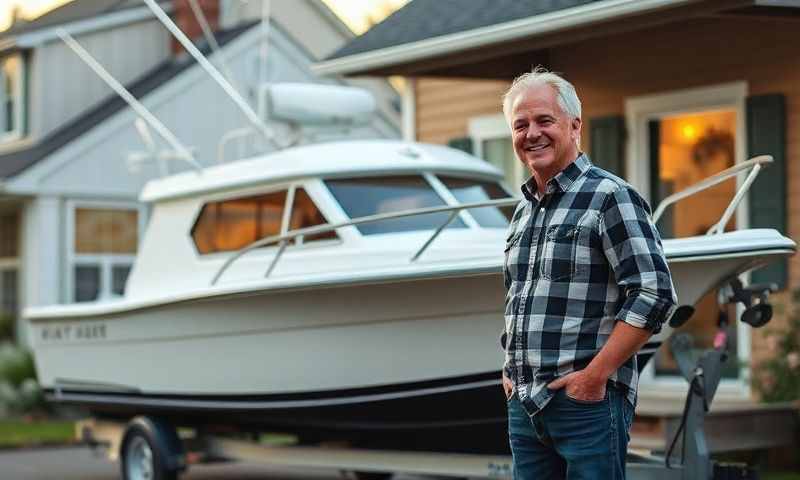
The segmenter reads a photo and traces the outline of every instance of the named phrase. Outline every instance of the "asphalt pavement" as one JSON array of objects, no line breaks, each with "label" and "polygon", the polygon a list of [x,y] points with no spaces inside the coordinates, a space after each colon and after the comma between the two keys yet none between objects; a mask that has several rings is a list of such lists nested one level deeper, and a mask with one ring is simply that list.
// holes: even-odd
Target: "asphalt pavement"
[{"label": "asphalt pavement", "polygon": [[[109,462],[103,455],[96,454],[86,447],[59,447],[0,451],[0,480],[120,480],[118,463]],[[244,462],[191,466],[187,474],[180,476],[181,480],[340,480],[342,476],[338,472],[329,470],[289,469]],[[398,475],[392,480],[422,480],[421,477],[402,476]]]}]

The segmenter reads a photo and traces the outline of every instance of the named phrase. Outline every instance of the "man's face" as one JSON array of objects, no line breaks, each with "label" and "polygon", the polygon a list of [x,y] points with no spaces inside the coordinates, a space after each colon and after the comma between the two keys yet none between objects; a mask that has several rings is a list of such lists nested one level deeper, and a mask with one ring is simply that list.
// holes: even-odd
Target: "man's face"
[{"label": "man's face", "polygon": [[570,119],[568,114],[562,110],[557,101],[557,91],[551,86],[546,84],[531,88],[520,94],[513,102],[510,119],[511,125],[513,146],[518,159],[542,180],[547,181],[576,159],[578,155],[577,139],[580,135],[581,119]]}]

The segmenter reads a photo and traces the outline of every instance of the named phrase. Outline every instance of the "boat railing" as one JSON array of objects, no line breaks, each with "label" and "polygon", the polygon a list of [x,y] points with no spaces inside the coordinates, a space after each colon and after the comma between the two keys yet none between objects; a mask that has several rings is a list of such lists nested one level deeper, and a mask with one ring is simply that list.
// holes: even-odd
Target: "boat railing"
[{"label": "boat railing", "polygon": [[749,170],[749,173],[738,189],[717,223],[710,227],[706,234],[710,235],[722,233],[744,197],[747,193],[761,170],[762,166],[773,161],[773,157],[768,155],[761,155],[753,158],[715,174],[685,189],[668,196],[660,202],[653,215],[653,222],[657,223],[667,207],[674,204],[683,199],[698,193],[736,176],[742,171]]},{"label": "boat railing", "polygon": [[446,227],[452,223],[461,211],[478,208],[514,206],[519,202],[519,198],[508,198],[453,205],[420,208],[395,212],[371,215],[360,217],[347,221],[332,224],[328,223],[289,231],[285,233],[262,238],[234,252],[221,266],[211,281],[211,285],[215,285],[227,269],[237,260],[254,249],[273,244],[278,244],[278,249],[265,274],[265,278],[271,274],[284,252],[290,241],[296,238],[329,232],[341,228],[406,217],[425,215],[439,213],[449,213],[447,219],[438,226],[434,231],[409,259],[409,263],[415,262],[434,241]]},{"label": "boat railing", "polygon": [[[221,266],[210,282],[215,285],[227,269],[237,260],[254,249],[278,243],[278,249],[265,274],[265,279],[272,273],[290,242],[296,238],[329,232],[341,228],[400,218],[439,213],[449,213],[448,217],[434,231],[409,259],[409,263],[415,262],[458,215],[461,211],[478,208],[514,206],[520,201],[516,197],[453,205],[429,207],[365,216],[333,224],[328,223],[289,231],[285,233],[262,238],[232,253]],[[653,216],[653,222],[657,222],[667,207],[681,200],[714,186],[735,176],[741,172],[750,169],[747,177],[739,188],[718,222],[710,228],[707,234],[722,233],[726,225],[748,191],[763,165],[773,161],[771,156],[765,155],[756,157],[720,172],[686,189],[668,196],[660,202]]]}]

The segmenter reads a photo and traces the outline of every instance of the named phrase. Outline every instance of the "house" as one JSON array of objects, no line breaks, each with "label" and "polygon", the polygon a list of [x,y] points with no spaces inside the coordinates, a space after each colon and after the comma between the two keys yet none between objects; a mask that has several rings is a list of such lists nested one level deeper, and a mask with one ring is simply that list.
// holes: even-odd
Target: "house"
[{"label": "house", "polygon": [[[800,18],[800,2],[761,0],[575,0],[551,1],[519,0],[415,0],[313,67],[320,74],[384,77],[395,74],[406,78],[403,106],[403,137],[464,148],[503,169],[514,192],[525,176],[510,147],[509,131],[501,112],[500,99],[513,78],[539,64],[561,73],[576,86],[583,103],[582,147],[596,163],[625,177],[653,203],[707,176],[759,154],[771,154],[776,161],[760,175],[730,228],[747,226],[776,228],[791,238],[800,238],[800,45],[796,41]],[[746,405],[754,399],[748,366],[769,354],[764,332],[736,323],[734,353],[718,395],[720,405]],[[701,194],[673,210],[659,225],[665,236],[683,236],[704,232],[721,214],[735,189],[732,181]],[[643,373],[641,413],[679,412],[686,388],[667,349],[663,349]],[[775,303],[788,304],[791,290],[800,286],[800,256],[752,273],[753,282],[777,282],[782,290],[773,297]],[[694,318],[683,328],[693,334],[698,348],[711,345],[717,322],[716,295],[712,291],[701,303]],[[780,326],[786,319],[777,314],[771,326]]]},{"label": "house", "polygon": [[[203,166],[272,149],[253,138],[230,134],[248,125],[244,115],[210,77],[178,45],[145,5],[137,0],[75,0],[43,16],[0,33],[0,264],[0,304],[7,318],[16,318],[16,337],[26,343],[26,328],[17,316],[24,306],[92,300],[122,294],[148,215],[148,206],[138,201],[139,190],[152,178],[192,167],[179,160],[156,160],[168,145],[147,146],[135,125],[137,115],[57,37],[59,29],[65,29],[169,128]],[[358,84],[371,89],[378,100],[378,112],[371,124],[338,134],[352,138],[399,137],[399,117],[396,92],[383,80],[352,81],[317,77],[309,67],[352,37],[352,33],[319,0],[273,1],[271,22],[262,24],[253,2],[202,0],[201,5],[210,24],[219,29],[215,37],[221,49],[216,54],[202,37],[195,41],[210,55],[210,61],[229,70],[241,95],[255,108],[265,82],[290,81]],[[189,35],[196,37],[202,30],[187,0],[161,3]],[[220,140],[227,135],[233,139],[221,147]]]}]

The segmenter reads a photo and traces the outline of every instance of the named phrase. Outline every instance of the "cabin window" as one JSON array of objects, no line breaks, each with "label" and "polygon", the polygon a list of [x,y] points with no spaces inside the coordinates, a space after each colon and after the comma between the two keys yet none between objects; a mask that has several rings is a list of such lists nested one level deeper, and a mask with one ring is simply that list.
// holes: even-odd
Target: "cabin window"
[{"label": "cabin window", "polygon": [[23,69],[24,63],[20,54],[0,58],[0,141],[17,139],[23,134],[24,80]]},{"label": "cabin window", "polygon": [[204,205],[192,231],[192,236],[199,253],[206,254],[217,252],[238,250],[262,238],[280,234],[284,208],[286,201],[286,191],[272,193],[208,203]]},{"label": "cabin window", "polygon": [[[295,193],[291,214],[290,230],[295,230],[329,223],[328,222],[303,188],[298,188]],[[299,244],[307,243],[312,241],[337,239],[338,237],[334,230],[310,235],[297,237],[294,243]]]},{"label": "cabin window", "polygon": [[139,230],[139,209],[103,208],[89,206],[73,208],[73,226],[74,232],[71,256],[71,299],[76,302],[94,301],[100,298],[123,295],[127,278],[133,263],[138,246]]},{"label": "cabin window", "polygon": [[[498,199],[513,198],[498,183],[452,177],[439,176],[440,181],[447,187],[459,203],[473,203]],[[514,211],[514,207],[486,207],[467,210],[470,214],[482,228],[507,228]]]},{"label": "cabin window", "polygon": [[[428,207],[445,206],[444,200],[435,192],[430,184],[422,176],[396,176],[392,177],[372,177],[325,180],[326,185],[349,217],[353,219],[370,215],[384,214]],[[442,212],[394,219],[362,224],[357,226],[358,230],[365,235],[436,229],[445,222],[449,216],[449,212]],[[457,217],[447,228],[466,228],[465,224]]]}]

